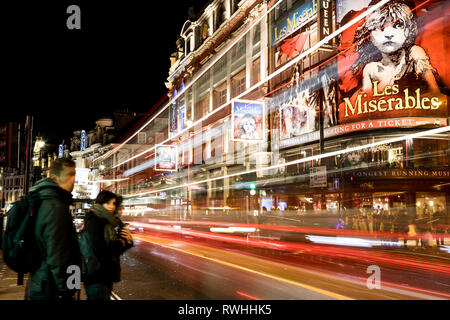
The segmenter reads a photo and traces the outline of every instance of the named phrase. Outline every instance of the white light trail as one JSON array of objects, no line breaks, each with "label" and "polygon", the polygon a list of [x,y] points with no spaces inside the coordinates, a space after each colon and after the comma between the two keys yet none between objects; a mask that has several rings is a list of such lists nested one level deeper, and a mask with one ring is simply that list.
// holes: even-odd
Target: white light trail
[{"label": "white light trail", "polygon": [[[193,123],[193,126],[200,123],[219,111],[223,109],[230,104],[231,104],[236,100],[240,99],[277,75],[289,68],[308,55],[319,49],[323,45],[327,43],[335,37],[353,25],[391,0],[383,0],[375,5],[328,36],[295,58],[279,69],[263,79],[242,93],[200,119]],[[172,102],[189,88],[195,81],[192,81],[189,85],[185,87],[183,91],[179,93],[177,97],[173,98],[162,110],[133,135],[134,136],[153,120],[161,113],[172,104]],[[112,167],[115,168],[136,158],[155,149],[155,146],[154,146]],[[267,11],[250,25],[253,26],[261,20],[276,7],[279,1]],[[185,133],[185,132],[191,128],[189,127],[160,143],[163,144]],[[249,28],[246,32],[236,38],[236,40],[230,48],[242,38],[251,28]],[[203,75],[210,68],[215,64],[213,62],[209,67],[204,70],[199,76]],[[128,140],[119,146],[119,147],[123,146]],[[226,50],[223,55],[227,52]]]},{"label": "white light trail", "polygon": [[450,125],[445,127],[442,127],[419,132],[398,137],[383,140],[376,142],[349,148],[312,156],[268,167],[250,170],[244,172],[240,172],[218,177],[212,178],[172,187],[140,193],[125,195],[126,198],[135,197],[177,189],[205,183],[246,174],[259,172],[276,169],[287,166],[316,160],[361,150],[368,148],[371,148],[386,144],[407,140],[429,135],[441,133],[450,131]]},{"label": "white light trail", "polygon": [[399,242],[388,241],[380,240],[375,240],[359,238],[343,237],[331,237],[321,236],[307,235],[306,238],[314,243],[334,245],[343,246],[347,246],[364,247],[369,248],[375,246],[400,246]]},{"label": "white light trail", "polygon": [[252,233],[256,231],[256,228],[248,227],[231,227],[225,228],[214,227],[210,228],[211,233],[212,232],[223,233],[237,233],[241,232],[246,233]]},{"label": "white light trail", "polygon": [[119,182],[129,180],[129,178],[122,178],[118,179],[113,179],[97,180],[93,182],[95,183],[102,183],[115,182]]}]

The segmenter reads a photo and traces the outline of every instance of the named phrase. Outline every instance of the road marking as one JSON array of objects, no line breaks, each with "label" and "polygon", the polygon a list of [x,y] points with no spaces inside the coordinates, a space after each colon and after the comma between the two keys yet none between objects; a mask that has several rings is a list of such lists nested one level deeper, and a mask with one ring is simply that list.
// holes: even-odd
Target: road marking
[{"label": "road marking", "polygon": [[340,300],[355,300],[351,298],[326,290],[318,288],[305,284],[283,278],[273,275],[261,272],[221,260],[214,258],[207,257],[201,254],[196,253],[191,251],[178,248],[163,244],[159,242],[150,240],[150,238],[146,236],[138,235],[133,235],[133,237],[141,240],[159,245],[163,247],[182,252],[225,265],[230,267],[235,268],[269,278],[290,284],[331,297]]},{"label": "road marking", "polygon": [[116,293],[112,291],[111,294],[111,299],[114,300],[122,300]]}]

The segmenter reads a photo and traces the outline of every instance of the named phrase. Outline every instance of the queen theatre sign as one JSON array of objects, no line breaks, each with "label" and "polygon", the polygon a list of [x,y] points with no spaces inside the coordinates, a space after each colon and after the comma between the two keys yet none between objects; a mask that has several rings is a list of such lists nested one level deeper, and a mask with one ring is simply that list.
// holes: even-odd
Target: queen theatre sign
[{"label": "queen theatre sign", "polygon": [[[319,33],[319,40],[322,40],[328,36],[333,32],[332,11],[332,0],[319,0],[319,25],[318,29]],[[331,40],[321,46],[323,48],[332,48]]]},{"label": "queen theatre sign", "polygon": [[429,169],[421,169],[423,170],[415,169],[387,169],[385,170],[369,170],[353,172],[349,172],[348,174],[351,174],[358,178],[376,178],[380,179],[385,178],[393,179],[397,178],[410,179],[421,179],[425,178],[432,179],[450,179],[450,170],[445,170],[439,169],[435,170]]}]

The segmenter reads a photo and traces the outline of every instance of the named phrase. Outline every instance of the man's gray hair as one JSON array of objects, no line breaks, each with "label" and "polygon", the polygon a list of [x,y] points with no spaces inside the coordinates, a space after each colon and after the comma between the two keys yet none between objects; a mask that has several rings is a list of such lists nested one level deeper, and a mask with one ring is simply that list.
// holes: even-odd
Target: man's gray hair
[{"label": "man's gray hair", "polygon": [[58,158],[51,164],[50,171],[50,176],[55,176],[60,177],[64,171],[66,167],[71,168],[75,168],[76,166],[75,162],[72,160],[68,158]]}]

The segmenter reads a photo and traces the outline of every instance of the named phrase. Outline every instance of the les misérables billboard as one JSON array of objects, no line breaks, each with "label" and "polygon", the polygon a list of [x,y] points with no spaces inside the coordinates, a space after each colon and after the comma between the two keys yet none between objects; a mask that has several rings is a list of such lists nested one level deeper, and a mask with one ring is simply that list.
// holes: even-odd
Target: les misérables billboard
[{"label": "les mis\u00e9rables billboard", "polygon": [[[378,122],[373,120],[398,119],[399,122],[392,122],[393,126],[440,125],[446,125],[448,115],[447,104],[448,89],[450,81],[450,69],[447,61],[448,53],[446,46],[450,39],[447,28],[450,5],[449,1],[415,1],[391,0],[342,33],[339,46],[340,54],[338,58],[339,124],[346,124],[364,121],[375,128]],[[379,0],[337,0],[337,22],[342,26],[381,1]],[[379,122],[379,128],[390,127]]]}]

